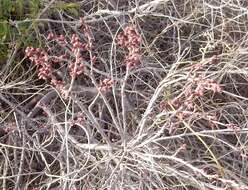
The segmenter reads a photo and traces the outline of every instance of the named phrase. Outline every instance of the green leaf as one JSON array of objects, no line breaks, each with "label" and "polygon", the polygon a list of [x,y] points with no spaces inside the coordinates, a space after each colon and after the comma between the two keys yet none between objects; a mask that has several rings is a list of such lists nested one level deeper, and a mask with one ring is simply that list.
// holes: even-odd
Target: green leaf
[{"label": "green leaf", "polygon": [[0,62],[3,61],[7,58],[8,54],[8,48],[6,44],[1,44],[0,42]]},{"label": "green leaf", "polygon": [[37,15],[39,11],[40,7],[40,0],[30,0],[29,2],[30,12],[30,16],[31,18],[35,18]]},{"label": "green leaf", "polygon": [[68,8],[68,12],[72,15],[76,17],[80,16],[79,15],[79,13],[78,9],[74,8],[70,8],[69,10]]},{"label": "green leaf", "polygon": [[18,16],[21,18],[23,16],[24,10],[24,0],[17,0],[16,3],[16,7]]},{"label": "green leaf", "polygon": [[4,22],[0,22],[0,41],[2,44],[5,40],[6,41],[7,38],[10,33],[10,27],[7,21],[2,21]]},{"label": "green leaf", "polygon": [[10,13],[12,8],[12,4],[13,4],[11,0],[1,0],[0,3],[1,3],[0,6],[1,10],[0,8],[1,16],[2,18],[6,18],[5,19],[10,17]]},{"label": "green leaf", "polygon": [[66,10],[80,8],[80,5],[77,3],[69,3],[59,2],[57,3],[52,7],[60,10]]}]

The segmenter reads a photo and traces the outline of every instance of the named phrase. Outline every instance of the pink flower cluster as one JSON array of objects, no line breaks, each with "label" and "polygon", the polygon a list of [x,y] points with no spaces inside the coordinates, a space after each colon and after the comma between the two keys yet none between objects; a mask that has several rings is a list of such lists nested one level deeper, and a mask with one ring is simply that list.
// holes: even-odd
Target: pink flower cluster
[{"label": "pink flower cluster", "polygon": [[[164,111],[164,110],[168,111],[175,110],[176,112],[175,118],[173,115],[173,118],[171,122],[170,130],[169,131],[175,130],[177,125],[176,124],[180,123],[182,119],[191,118],[188,116],[192,115],[193,111],[196,115],[200,115],[196,113],[197,111],[195,105],[195,99],[204,96],[205,91],[209,90],[214,92],[215,93],[219,93],[223,90],[222,89],[218,83],[217,83],[213,80],[198,78],[195,77],[192,79],[189,78],[190,83],[180,95],[170,100],[164,101],[164,100],[160,102],[159,109],[160,111]],[[216,115],[204,115],[204,117],[212,128],[216,126],[216,122],[218,119]]]},{"label": "pink flower cluster", "polygon": [[110,90],[112,87],[114,83],[115,82],[111,79],[106,78],[105,80],[104,78],[103,82],[102,80],[98,89],[102,92],[106,92]]},{"label": "pink flower cluster", "polygon": [[[207,79],[205,80],[198,78],[196,79],[194,79],[193,82],[188,88],[185,92],[185,98],[186,98],[183,102],[183,103],[186,107],[186,108],[190,110],[194,108],[193,102],[196,97],[201,97],[203,96],[205,91],[208,90],[210,90],[214,92],[215,93],[219,93],[223,90],[222,89],[219,84],[212,80]],[[193,90],[192,90],[194,83],[196,84],[196,88]]]},{"label": "pink flower cluster", "polygon": [[237,125],[233,123],[229,123],[231,124],[226,124],[226,127],[230,129],[231,129],[236,132],[240,131],[240,127]]},{"label": "pink flower cluster", "polygon": [[[212,80],[207,79],[205,80],[198,78],[197,78],[190,82],[192,82],[186,89],[184,93],[184,99],[182,96],[174,98],[173,100],[169,100],[166,102],[162,101],[160,104],[160,109],[170,109],[172,105],[174,109],[178,109],[182,106],[183,106],[188,110],[192,110],[194,107],[193,103],[195,98],[197,97],[201,97],[203,96],[205,91],[208,90],[210,90],[214,92],[215,93],[219,93],[223,90],[222,89],[219,84]],[[194,84],[196,84],[196,86],[194,90],[193,89]]]},{"label": "pink flower cluster", "polygon": [[14,122],[9,122],[5,124],[4,131],[7,133],[9,133],[16,130],[17,128],[16,123]]},{"label": "pink flower cluster", "polygon": [[[50,33],[47,38],[48,40],[52,40],[56,41],[62,46],[68,45],[70,47],[71,45],[71,48],[69,48],[75,57],[75,60],[72,60],[69,65],[69,73],[72,78],[76,78],[78,76],[83,73],[84,69],[83,59],[82,54],[81,52],[86,50],[89,45],[86,43],[81,42],[79,37],[75,34],[72,35],[70,41],[70,43],[68,42],[67,41],[63,35],[56,36],[55,34],[51,33]],[[62,56],[58,57],[61,58],[61,57]]]},{"label": "pink flower cluster", "polygon": [[203,79],[201,80],[199,79],[198,85],[196,89],[195,90],[195,94],[198,96],[203,96],[205,90],[210,90],[214,92],[214,93],[218,92],[216,93],[220,93],[222,90],[219,84],[218,84],[213,80],[209,79],[203,80]]},{"label": "pink flower cluster", "polygon": [[86,120],[85,116],[82,112],[78,112],[80,113],[77,113],[75,117],[70,119],[70,125],[73,126],[77,124],[82,125],[84,125]]},{"label": "pink flower cluster", "polygon": [[81,24],[80,28],[82,31],[87,40],[86,49],[88,50],[92,49],[93,43],[93,38],[90,31],[91,31],[89,26],[84,22],[83,18],[80,18],[80,26]]},{"label": "pink flower cluster", "polygon": [[38,76],[40,79],[49,80],[50,80],[50,84],[54,86],[62,95],[66,94],[65,83],[60,80],[58,80],[54,74],[53,75],[54,70],[52,67],[52,63],[58,63],[56,62],[60,60],[60,58],[56,58],[56,61],[55,61],[51,59],[49,61],[49,57],[47,53],[39,48],[27,47],[25,51],[26,55],[38,68]]},{"label": "pink flower cluster", "polygon": [[58,36],[52,33],[49,33],[47,37],[47,40],[53,40],[57,41],[60,45],[65,46],[67,44],[69,43],[67,42],[66,39],[64,35],[60,35]]},{"label": "pink flower cluster", "polygon": [[[54,41],[62,47],[62,51],[59,51],[60,55],[55,56],[54,50],[57,54],[58,51],[54,49],[58,46],[47,47],[47,51],[40,49],[42,48],[27,47],[25,51],[26,55],[38,68],[38,74],[39,78],[50,81],[50,84],[56,87],[61,93],[65,95],[71,93],[65,88],[66,84],[60,80],[56,79],[56,71],[53,66],[53,64],[64,64],[65,62],[69,63],[68,65],[69,75],[71,79],[75,79],[75,78],[83,73],[85,68],[84,65],[84,61],[88,59],[87,56],[83,56],[84,53],[91,50],[93,40],[91,36],[89,26],[84,23],[82,19],[80,19],[81,24],[81,28],[86,39],[84,42],[80,39],[78,35],[74,34],[68,39],[63,35],[57,35],[53,33],[49,33],[46,39],[50,41]],[[96,58],[97,57],[93,56],[90,58],[92,62],[95,62]]]},{"label": "pink flower cluster", "polygon": [[49,60],[48,54],[44,51],[39,48],[27,47],[25,51],[26,55],[38,68],[38,75],[40,79],[42,79],[46,80],[51,78],[52,76],[52,68],[50,63]]},{"label": "pink flower cluster", "polygon": [[72,52],[74,53],[75,57],[75,61],[70,63],[69,66],[70,75],[73,79],[74,78],[79,75],[83,73],[84,69],[83,58],[81,54],[81,50],[82,51],[86,49],[86,44],[82,43],[77,35],[73,34],[71,38],[72,48]]},{"label": "pink flower cluster", "polygon": [[117,37],[117,44],[124,48],[127,48],[128,52],[128,53],[125,58],[125,60],[124,62],[127,67],[127,68],[131,68],[139,64],[140,62],[140,49],[141,39],[140,35],[136,32],[136,29],[132,26],[128,26],[124,28],[123,32],[120,33]]}]

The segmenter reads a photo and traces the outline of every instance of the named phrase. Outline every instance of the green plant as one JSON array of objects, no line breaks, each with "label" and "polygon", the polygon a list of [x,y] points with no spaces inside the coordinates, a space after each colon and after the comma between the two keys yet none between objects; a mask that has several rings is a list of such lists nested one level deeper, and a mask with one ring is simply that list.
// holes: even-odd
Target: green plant
[{"label": "green plant", "polygon": [[1,1],[0,2],[0,61],[2,61],[6,59],[8,55],[8,49],[9,51],[11,45],[13,44],[17,44],[24,43],[24,45],[27,45],[35,41],[31,35],[30,34],[31,31],[36,30],[36,26],[35,25],[31,23],[31,28],[29,23],[23,23],[18,26],[19,27],[13,26],[12,21],[21,20],[23,20],[29,18],[35,18],[37,15],[42,6],[41,5],[41,1],[39,0],[15,0],[17,1],[9,0],[3,0]]},{"label": "green plant", "polygon": [[56,2],[52,7],[51,5],[51,10],[53,11],[57,10],[62,11],[64,11],[75,17],[78,17],[79,16],[79,12],[81,5],[80,3],[67,2],[59,1],[60,2]]}]

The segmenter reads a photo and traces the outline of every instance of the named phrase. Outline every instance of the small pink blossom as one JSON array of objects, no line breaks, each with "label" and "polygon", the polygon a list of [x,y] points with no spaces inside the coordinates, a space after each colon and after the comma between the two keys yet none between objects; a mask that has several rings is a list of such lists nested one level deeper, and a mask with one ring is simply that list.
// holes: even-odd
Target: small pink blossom
[{"label": "small pink blossom", "polygon": [[139,34],[138,34],[133,26],[128,26],[124,28],[123,32],[120,33],[117,37],[117,44],[118,44],[122,47],[127,49],[128,50],[128,54],[125,57],[124,64],[128,67],[126,68],[131,68],[137,66],[140,62],[140,50],[141,38]]},{"label": "small pink blossom", "polygon": [[105,92],[109,91],[112,87],[114,83],[115,82],[111,79],[106,78],[105,80],[104,78],[103,82],[102,80],[98,89],[103,92]]}]

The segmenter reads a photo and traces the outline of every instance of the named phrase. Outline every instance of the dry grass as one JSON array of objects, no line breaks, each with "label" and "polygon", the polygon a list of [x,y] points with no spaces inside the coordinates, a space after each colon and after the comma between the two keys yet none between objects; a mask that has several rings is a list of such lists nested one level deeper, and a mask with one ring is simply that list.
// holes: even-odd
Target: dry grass
[{"label": "dry grass", "polygon": [[[86,55],[85,72],[72,81],[67,73],[69,61],[64,61],[55,71],[70,87],[70,93],[67,98],[48,82],[37,78],[36,67],[22,54],[25,47],[13,50],[5,66],[1,66],[0,100],[1,104],[0,145],[0,189],[81,190],[98,189],[155,189],[182,190],[186,189],[241,190],[248,190],[248,128],[247,124],[248,96],[248,72],[247,68],[248,52],[248,25],[247,21],[248,3],[244,0],[154,0],[112,1],[78,1],[81,7],[79,14],[89,26],[94,39],[93,46]],[[79,27],[79,18],[74,18],[65,11],[56,11],[52,15],[46,14],[56,1],[51,1],[41,12],[36,20],[40,29],[39,34],[43,39],[43,50],[52,47],[54,55],[61,55],[66,50],[46,40],[48,33],[64,34],[68,39],[74,32],[85,39]],[[123,59],[127,51],[116,43],[117,35],[129,24],[136,27],[142,39],[140,64],[128,70],[123,67]],[[111,78],[115,83],[108,92],[99,91],[99,85],[104,78]],[[97,57],[96,63],[86,62],[93,56]],[[12,21],[17,25],[24,22],[32,22],[28,20]],[[83,117],[83,121],[77,119]]]}]

